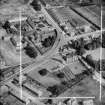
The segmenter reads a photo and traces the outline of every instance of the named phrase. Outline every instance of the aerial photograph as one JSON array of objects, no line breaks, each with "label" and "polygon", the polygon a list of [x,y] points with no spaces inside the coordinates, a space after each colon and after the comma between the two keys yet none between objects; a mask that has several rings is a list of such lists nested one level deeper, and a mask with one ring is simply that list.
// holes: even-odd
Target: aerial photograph
[{"label": "aerial photograph", "polygon": [[3,105],[105,105],[105,0],[0,0],[0,104]]}]

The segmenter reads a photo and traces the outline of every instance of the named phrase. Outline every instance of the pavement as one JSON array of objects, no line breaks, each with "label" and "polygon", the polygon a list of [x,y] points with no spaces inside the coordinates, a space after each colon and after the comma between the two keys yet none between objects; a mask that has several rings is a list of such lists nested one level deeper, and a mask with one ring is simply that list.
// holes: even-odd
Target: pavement
[{"label": "pavement", "polygon": [[[28,73],[28,72],[33,70],[40,66],[46,62],[50,61],[49,60],[49,58],[50,58],[57,52],[59,47],[66,41],[69,41],[70,40],[79,38],[88,36],[92,35],[90,36],[94,35],[94,34],[99,36],[101,33],[101,31],[100,30],[93,32],[80,35],[79,36],[69,37],[66,38],[64,35],[66,35],[61,29],[58,25],[52,18],[48,13],[46,9],[42,6],[42,11],[44,14],[53,25],[54,27],[55,25],[55,27],[58,31],[58,36],[54,45],[51,50],[39,58],[37,58],[35,62],[34,62],[26,68],[21,71],[24,73]],[[9,81],[11,79],[18,74],[19,74],[19,70],[18,72],[15,73],[17,74],[15,74],[8,79]],[[104,32],[105,30],[105,29],[103,30]]]},{"label": "pavement", "polygon": [[[63,42],[62,41],[64,38],[62,34],[61,36],[62,31],[54,21],[55,20],[50,20],[54,27],[55,25],[58,31],[58,35],[56,40],[51,50],[42,56],[37,58],[33,63],[26,68],[21,71],[24,73],[28,73],[28,72],[33,70],[40,66],[46,62],[47,62],[49,58],[53,56],[55,53],[55,51],[56,53],[59,47],[60,47]],[[2,81],[0,84],[2,84],[7,81],[8,83],[8,80],[12,79],[14,77],[18,74],[19,74],[19,72],[18,70],[15,74],[10,77],[5,81]],[[48,20],[50,16],[48,15],[44,8],[43,8],[45,15],[46,13],[49,17],[48,18]]]}]

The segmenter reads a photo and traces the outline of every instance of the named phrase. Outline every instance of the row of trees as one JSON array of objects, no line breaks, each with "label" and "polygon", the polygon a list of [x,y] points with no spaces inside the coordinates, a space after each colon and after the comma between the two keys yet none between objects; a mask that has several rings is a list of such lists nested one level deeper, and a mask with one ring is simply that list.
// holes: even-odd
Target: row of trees
[{"label": "row of trees", "polygon": [[97,48],[101,45],[100,37],[96,38],[90,38],[90,43],[88,43],[83,39],[85,38],[81,38],[79,39],[74,41],[73,39],[71,42],[72,44],[69,43],[69,45],[72,49],[73,48],[77,50],[77,54],[81,55],[85,53],[85,50],[93,50]]}]

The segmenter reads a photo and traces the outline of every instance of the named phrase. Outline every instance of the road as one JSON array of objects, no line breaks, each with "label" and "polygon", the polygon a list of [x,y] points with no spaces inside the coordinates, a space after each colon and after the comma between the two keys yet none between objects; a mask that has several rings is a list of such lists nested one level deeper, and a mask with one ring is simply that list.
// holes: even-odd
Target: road
[{"label": "road", "polygon": [[[59,47],[60,47],[63,42],[64,37],[63,36],[62,34],[61,36],[62,32],[62,31],[54,21],[47,13],[43,7],[43,10],[45,11],[43,11],[47,18],[47,14],[48,16],[48,20],[49,18],[50,20],[53,25],[54,27],[55,25],[55,27],[58,31],[58,35],[56,40],[51,50],[39,58],[35,59],[37,60],[35,61],[30,65],[21,71],[24,73],[28,73],[28,72],[33,70],[40,66],[49,60],[49,58],[51,58],[55,53],[55,51],[56,53]],[[18,74],[19,74],[19,71],[16,72],[16,73],[7,79],[1,82],[0,81],[0,85],[4,84],[5,83],[6,84],[9,80],[13,78]]]},{"label": "road", "polygon": [[[58,30],[58,34],[59,33],[55,43],[51,50],[45,54],[41,57],[36,60],[38,61],[36,61],[21,71],[24,73],[27,73],[31,71],[36,69],[38,67],[47,62],[48,62],[49,59],[56,53],[58,49],[65,41],[69,41],[70,40],[79,38],[89,36],[95,34],[99,34],[102,32],[100,30],[98,31],[93,32],[84,34],[78,36],[70,37],[66,39],[64,35],[66,35],[58,25],[48,13],[44,7],[42,5],[42,11],[48,19],[49,20],[50,20],[53,25],[53,27],[54,25],[57,30]],[[10,79],[14,78],[18,73],[19,75],[19,71],[17,71],[17,72],[6,80],[2,81],[0,84],[7,83]],[[103,31],[105,31],[104,29]]]},{"label": "road", "polygon": [[[33,70],[34,70],[39,67],[43,65],[41,64],[47,63],[52,56],[57,52],[59,47],[63,45],[62,44],[66,41],[72,40],[73,39],[77,39],[82,37],[86,37],[92,35],[90,36],[95,35],[95,36],[99,34],[101,35],[101,31],[100,30],[93,32],[80,35],[79,36],[69,37],[66,38],[65,36],[66,34],[64,32],[53,19],[50,15],[49,13],[48,15],[48,13],[44,7],[42,7],[42,12],[45,14],[49,21],[51,21],[51,22],[53,25],[58,31],[58,35],[53,47],[52,47],[50,51],[44,54],[44,55],[37,59],[38,60],[34,62],[30,65],[24,69],[22,69],[22,73],[25,74],[23,73],[27,73]],[[1,82],[0,85],[5,84],[7,84],[8,86],[9,81],[13,78],[18,74],[20,73],[19,70],[15,73],[15,74],[8,78],[8,79]],[[29,96],[28,95],[25,91],[24,94],[25,95],[26,95],[32,99],[35,103],[36,101],[34,100],[36,99],[30,96]],[[40,105],[43,105],[41,102]],[[105,31],[104,29],[103,31]],[[15,88],[14,86],[13,88]],[[11,84],[10,85],[11,87]]]}]

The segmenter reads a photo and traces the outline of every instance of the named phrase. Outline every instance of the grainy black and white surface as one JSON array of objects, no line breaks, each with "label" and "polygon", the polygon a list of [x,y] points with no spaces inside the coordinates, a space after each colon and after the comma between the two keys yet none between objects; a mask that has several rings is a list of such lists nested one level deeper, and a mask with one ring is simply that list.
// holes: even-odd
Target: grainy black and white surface
[{"label": "grainy black and white surface", "polygon": [[105,105],[105,4],[104,0],[0,0],[0,104],[3,105]]}]

